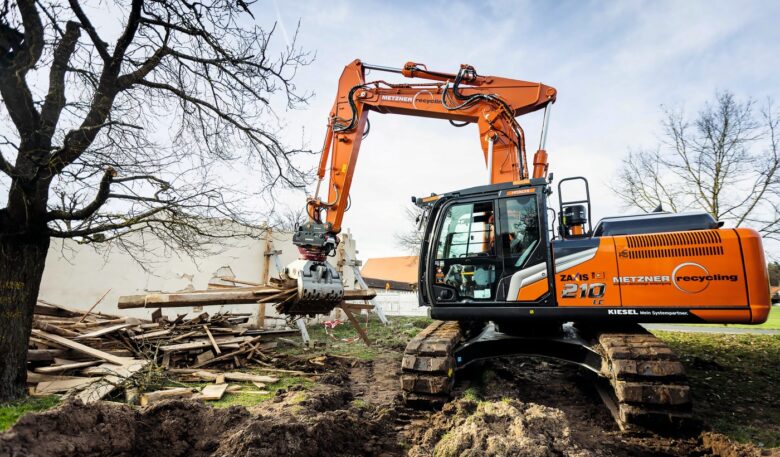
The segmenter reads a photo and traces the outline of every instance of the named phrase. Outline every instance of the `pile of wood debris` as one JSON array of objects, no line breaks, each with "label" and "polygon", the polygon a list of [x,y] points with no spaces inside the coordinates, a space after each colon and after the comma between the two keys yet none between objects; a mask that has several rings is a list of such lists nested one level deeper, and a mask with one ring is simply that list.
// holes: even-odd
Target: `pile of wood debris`
[{"label": "pile of wood debris", "polygon": [[[279,379],[269,376],[237,372],[220,372],[215,370],[232,370],[250,365],[264,367],[270,372],[277,371],[268,363],[271,357],[267,354],[278,343],[266,340],[272,335],[295,333],[295,330],[253,330],[239,325],[247,322],[250,314],[204,313],[188,319],[184,313],[173,319],[166,318],[158,308],[152,315],[152,321],[88,311],[79,311],[41,301],[36,306],[28,356],[28,381],[31,395],[63,394],[80,399],[86,403],[100,400],[119,388],[124,389],[127,402],[144,404],[166,398],[191,396],[205,400],[218,399],[232,388],[225,381],[251,382],[258,388],[251,393],[268,394],[261,388]],[[145,392],[145,387],[161,383],[149,382],[149,376],[184,381],[214,381],[199,393],[188,387]]]}]

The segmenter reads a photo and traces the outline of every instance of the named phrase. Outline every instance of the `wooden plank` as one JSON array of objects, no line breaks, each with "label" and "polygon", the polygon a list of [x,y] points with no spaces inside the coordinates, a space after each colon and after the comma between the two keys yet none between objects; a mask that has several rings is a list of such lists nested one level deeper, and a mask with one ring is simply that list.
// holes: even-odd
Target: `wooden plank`
[{"label": "wooden plank", "polygon": [[348,303],[350,304],[346,304],[341,308],[347,307],[351,310],[355,311],[366,310],[373,310],[375,306],[369,303]]},{"label": "wooden plank", "polygon": [[112,289],[110,287],[91,307],[87,310],[79,320],[78,322],[83,322],[85,319],[94,309],[107,295]]},{"label": "wooden plank", "polygon": [[[44,300],[38,299],[38,302],[51,307],[57,308],[67,314],[67,317],[79,317],[85,313],[85,310],[67,307],[61,305],[48,302]],[[121,316],[108,314],[101,312],[93,313],[92,312],[91,316],[104,318],[111,319],[118,319],[123,317]]]},{"label": "wooden plank", "polygon": [[204,329],[216,353],[218,355],[222,353],[214,338],[209,329],[207,325],[203,325],[203,329]]},{"label": "wooden plank", "polygon": [[91,403],[102,399],[117,388],[123,380],[131,376],[145,367],[148,362],[144,361],[139,361],[138,363],[130,364],[117,368],[116,374],[107,375],[101,378],[96,382],[88,386],[74,397],[81,400],[85,403]]},{"label": "wooden plank", "polygon": [[185,333],[173,338],[168,341],[170,343],[191,337],[192,336],[198,334],[198,332],[196,331],[192,331]]},{"label": "wooden plank", "polygon": [[[162,346],[158,349],[163,352],[176,352],[187,351],[197,349],[210,348],[212,343],[209,341],[198,341],[196,342],[184,343]],[[232,343],[239,343],[246,342],[252,338],[244,336],[218,340],[217,344],[221,346],[226,346]]]},{"label": "wooden plank", "polygon": [[68,351],[61,349],[28,349],[27,356],[27,361],[52,361],[55,356],[62,356],[67,355]]},{"label": "wooden plank", "polygon": [[348,307],[341,307],[341,308],[347,316],[350,321],[359,334],[361,338],[366,345],[370,347],[371,343],[366,334],[364,330],[360,325],[360,324],[354,316]]},{"label": "wooden plank", "polygon": [[[118,300],[118,309],[143,308],[157,308],[203,306],[214,306],[232,304],[256,304],[259,299],[277,294],[284,291],[273,287],[243,287],[231,289],[219,289],[181,293],[121,296]],[[374,290],[345,290],[344,300],[350,301],[354,300],[359,301],[370,299],[376,296]]]},{"label": "wooden plank", "polygon": [[27,371],[27,384],[36,384],[41,382],[50,381],[62,380],[77,379],[83,379],[83,377],[75,376],[52,375],[50,374],[41,374]]},{"label": "wooden plank", "polygon": [[214,358],[215,356],[213,352],[214,351],[208,350],[196,356],[196,363],[202,363]]},{"label": "wooden plank", "polygon": [[266,306],[268,306],[264,303],[260,303],[258,304],[257,319],[257,325],[258,329],[262,330],[265,328],[266,310]]},{"label": "wooden plank", "polygon": [[43,304],[40,299],[36,304],[34,310],[34,314],[39,315],[47,316],[64,317],[77,317],[81,315],[79,314],[70,312],[54,306],[44,303]]},{"label": "wooden plank", "polygon": [[96,330],[92,332],[80,335],[73,339],[79,339],[99,337],[108,334],[112,333],[118,330],[133,326],[138,325],[140,322],[129,317],[125,323],[119,324]]},{"label": "wooden plank", "polygon": [[183,387],[179,388],[176,388],[144,393],[140,395],[140,403],[142,407],[165,399],[191,397],[193,393],[192,389],[187,387]]},{"label": "wooden plank", "polygon": [[36,394],[42,395],[66,392],[72,389],[83,388],[98,380],[98,378],[94,378],[80,377],[82,378],[77,378],[66,380],[44,381],[37,384],[35,391]]},{"label": "wooden plank", "polygon": [[145,333],[131,337],[134,340],[139,340],[150,339],[168,335],[173,332],[169,329],[165,329],[167,330],[162,330]]},{"label": "wooden plank", "polygon": [[52,373],[57,373],[70,370],[88,367],[100,364],[102,361],[88,361],[84,362],[77,362],[68,364],[58,365],[51,365],[53,366],[35,368],[34,371],[37,373],[47,374]]},{"label": "wooden plank", "polygon": [[81,371],[84,374],[90,376],[99,376],[108,375],[116,372],[122,366],[115,364],[107,363],[103,363],[97,366],[89,367]]},{"label": "wooden plank", "polygon": [[36,337],[35,335],[30,335],[29,340],[30,344],[34,343],[36,349],[67,349],[62,346],[56,343]]},{"label": "wooden plank", "polygon": [[227,384],[210,384],[205,386],[199,395],[194,398],[196,399],[210,401],[220,400],[224,394],[228,386]]},{"label": "wooden plank", "polygon": [[115,319],[100,320],[92,322],[88,322],[74,323],[69,325],[70,328],[87,329],[85,328],[99,327],[116,324],[120,324],[125,322],[127,318],[119,318]]},{"label": "wooden plank", "polygon": [[126,359],[101,351],[57,335],[53,335],[33,328],[32,333],[37,336],[57,343],[69,348],[112,363],[123,365],[126,361]]},{"label": "wooden plank", "polygon": [[228,359],[235,357],[235,356],[243,354],[252,350],[251,344],[257,341],[262,337],[258,336],[256,337],[244,342],[241,347],[237,350],[214,358],[204,362],[198,363],[191,368],[200,368],[209,364]]},{"label": "wooden plank", "polygon": [[57,326],[37,319],[35,319],[32,324],[33,328],[35,328],[49,333],[54,334],[65,337],[70,337],[70,338],[79,336],[79,333],[66,329]]},{"label": "wooden plank", "polygon": [[222,375],[227,381],[246,382],[254,382],[271,384],[276,382],[280,379],[269,376],[240,372],[232,372],[216,373],[204,370],[193,372],[192,374],[197,377],[204,380],[211,381],[217,380]]}]

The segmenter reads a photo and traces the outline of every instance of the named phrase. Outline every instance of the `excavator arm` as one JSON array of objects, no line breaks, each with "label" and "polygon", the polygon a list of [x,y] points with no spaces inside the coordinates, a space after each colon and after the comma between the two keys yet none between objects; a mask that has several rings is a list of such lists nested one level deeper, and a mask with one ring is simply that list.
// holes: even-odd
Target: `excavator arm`
[{"label": "excavator arm", "polygon": [[[529,165],[526,159],[525,134],[515,117],[548,107],[556,98],[556,89],[543,84],[505,78],[479,75],[473,67],[464,65],[454,74],[431,71],[423,64],[409,62],[401,69],[369,65],[356,60],[346,66],[339,81],[338,93],[328,119],[328,127],[318,170],[318,182],[314,196],[308,198],[307,209],[310,220],[296,231],[292,239],[299,249],[302,258],[287,267],[288,275],[298,281],[299,299],[286,308],[286,314],[311,314],[326,313],[341,301],[343,289],[338,273],[325,262],[326,256],[335,250],[344,214],[348,206],[349,194],[362,140],[369,129],[368,112],[374,112],[444,119],[457,126],[476,123],[488,173],[488,184],[518,181],[529,178]],[[397,73],[420,82],[401,84],[387,82],[383,80],[365,81],[366,70]],[[546,177],[548,164],[543,142],[534,156],[532,177]],[[549,110],[546,110],[542,138],[545,134]],[[321,189],[327,174],[328,178],[327,189]],[[325,200],[320,195],[321,191],[326,194]]]},{"label": "excavator arm", "polygon": [[[424,65],[410,62],[401,69],[372,66],[356,60],[345,68],[339,81],[339,90],[329,117],[328,128],[319,166],[317,192],[308,202],[308,212],[313,221],[331,224],[332,233],[339,233],[347,202],[362,139],[368,125],[368,113],[372,111],[395,114],[444,119],[461,125],[473,123],[478,125],[480,142],[489,172],[489,184],[516,181],[529,178],[525,149],[525,136],[515,117],[544,108],[555,101],[556,89],[543,84],[477,74],[472,66],[463,65],[457,75],[430,71]],[[427,81],[414,84],[392,84],[382,80],[365,82],[365,69],[399,73],[407,77]],[[535,154],[533,176],[540,177],[546,175],[547,166],[546,153],[542,151]],[[326,201],[318,195],[326,174],[330,174]]]}]

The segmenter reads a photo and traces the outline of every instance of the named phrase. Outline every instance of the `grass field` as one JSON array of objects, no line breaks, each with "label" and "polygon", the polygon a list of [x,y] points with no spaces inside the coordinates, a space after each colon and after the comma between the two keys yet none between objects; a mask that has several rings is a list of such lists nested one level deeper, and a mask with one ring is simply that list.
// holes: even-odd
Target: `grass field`
[{"label": "grass field", "polygon": [[45,397],[29,397],[20,401],[4,405],[0,405],[0,431],[4,431],[10,427],[25,413],[33,411],[43,411],[51,408],[55,406],[59,403],[59,397],[53,395]]},{"label": "grass field", "polygon": [[687,324],[689,325],[711,327],[742,328],[769,329],[780,330],[780,306],[772,306],[767,320],[764,324],[756,325],[730,324],[727,325],[723,324]]},{"label": "grass field", "polygon": [[780,335],[737,335],[666,332],[653,332],[671,346],[684,363],[693,393],[695,414],[716,430],[740,442],[751,442],[759,446],[770,447],[780,447],[780,346]]}]

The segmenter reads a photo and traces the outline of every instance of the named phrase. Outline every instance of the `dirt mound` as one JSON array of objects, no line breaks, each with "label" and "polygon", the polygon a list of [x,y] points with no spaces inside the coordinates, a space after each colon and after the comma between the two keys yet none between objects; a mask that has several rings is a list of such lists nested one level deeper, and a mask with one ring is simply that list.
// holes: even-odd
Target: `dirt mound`
[{"label": "dirt mound", "polygon": [[171,401],[155,404],[141,411],[136,425],[134,455],[152,456],[156,455],[177,456],[209,456],[218,449],[224,436],[246,426],[252,419],[250,414],[245,408],[233,407],[222,409],[213,408],[198,402],[188,401]]},{"label": "dirt mound", "polygon": [[137,427],[139,420],[139,414],[128,406],[110,403],[102,403],[86,406],[79,402],[74,402],[46,412],[25,415],[8,431],[0,435],[0,456],[98,456],[109,455],[121,457],[133,455]]},{"label": "dirt mound", "polygon": [[743,444],[737,443],[718,433],[706,432],[701,434],[701,440],[704,447],[712,452],[712,454],[721,457],[762,457],[766,456],[773,457],[780,457],[780,449],[761,449],[749,444]]},{"label": "dirt mound", "polygon": [[518,456],[551,457],[589,457],[593,454],[572,441],[568,422],[562,411],[540,405],[510,400],[478,402],[467,400],[461,400],[448,404],[433,420],[433,426],[418,436],[419,444],[410,450],[409,456],[419,457],[432,455],[446,457]]},{"label": "dirt mound", "polygon": [[389,450],[396,454],[401,449],[387,449],[387,440],[378,440],[391,425],[393,418],[383,411],[371,407],[353,405],[349,390],[335,386],[318,386],[309,392],[288,392],[280,401],[251,412],[241,407],[218,409],[193,401],[166,401],[141,410],[106,402],[85,406],[79,402],[73,402],[44,413],[27,415],[6,433],[0,434],[0,456],[161,456],[301,456],[343,456],[378,455]]}]

